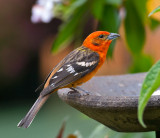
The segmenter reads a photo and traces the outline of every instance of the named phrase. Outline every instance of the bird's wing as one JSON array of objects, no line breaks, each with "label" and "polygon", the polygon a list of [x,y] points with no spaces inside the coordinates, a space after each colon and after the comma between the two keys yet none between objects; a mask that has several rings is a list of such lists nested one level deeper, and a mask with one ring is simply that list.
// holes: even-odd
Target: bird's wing
[{"label": "bird's wing", "polygon": [[81,78],[92,71],[96,68],[99,62],[99,54],[96,54],[98,53],[92,51],[89,49],[82,46],[82,47],[79,48],[70,53],[64,60],[63,58],[62,66],[60,66],[58,71],[54,73],[52,77],[50,78],[49,85],[46,89],[46,90],[44,89],[41,93],[42,96],[48,95],[50,93],[55,89],[64,87],[71,83],[72,83]]},{"label": "bird's wing", "polygon": [[53,68],[46,78],[44,82],[40,85],[38,87],[35,91],[36,92],[42,91],[44,88],[45,84],[49,78],[52,73],[53,75],[53,72],[56,72],[62,65],[63,67],[63,65],[65,61],[63,60]]},{"label": "bird's wing", "polygon": [[44,82],[40,85],[38,87],[35,91],[35,92],[39,92],[43,90],[45,84],[52,72],[52,71],[56,68],[52,69],[53,70],[49,73]]}]

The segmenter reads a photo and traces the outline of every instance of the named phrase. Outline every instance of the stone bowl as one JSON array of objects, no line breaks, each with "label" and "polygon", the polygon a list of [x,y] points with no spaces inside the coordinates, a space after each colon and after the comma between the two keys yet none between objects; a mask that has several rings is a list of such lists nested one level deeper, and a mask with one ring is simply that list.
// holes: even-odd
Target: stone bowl
[{"label": "stone bowl", "polygon": [[95,77],[80,87],[85,90],[90,92],[90,95],[82,95],[80,91],[78,92],[72,90],[67,88],[59,90],[58,93],[59,97],[68,104],[90,117],[112,129],[119,132],[135,132],[156,131],[160,131],[160,90],[158,89],[152,96],[145,110],[144,115],[144,121],[148,128],[143,128],[139,123],[137,117],[137,108],[139,95],[143,80],[144,80],[146,73],[140,73],[138,74],[121,75],[115,76],[111,76]]}]

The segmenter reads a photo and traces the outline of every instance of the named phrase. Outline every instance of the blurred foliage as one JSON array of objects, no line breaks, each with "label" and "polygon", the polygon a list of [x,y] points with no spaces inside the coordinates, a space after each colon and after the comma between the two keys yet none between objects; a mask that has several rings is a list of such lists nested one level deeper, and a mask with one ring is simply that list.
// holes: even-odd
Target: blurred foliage
[{"label": "blurred foliage", "polygon": [[149,70],[153,63],[153,60],[151,56],[143,54],[139,54],[141,55],[136,55],[133,59],[133,63],[130,68],[130,70],[129,68],[130,72],[147,72]]},{"label": "blurred foliage", "polygon": [[[117,132],[114,131],[101,124],[99,125],[97,125],[94,130],[90,133],[92,134],[89,134],[88,138],[125,138],[123,137],[128,138],[151,138],[153,137],[153,133],[119,133],[117,136]],[[74,134],[70,134],[65,138],[85,138],[84,135],[82,135],[79,131],[75,131]],[[64,127],[64,123],[63,123],[58,135],[56,138],[64,138],[63,135],[64,131],[60,131],[63,129],[64,129],[65,125]]]},{"label": "blurred foliage", "polygon": [[[139,121],[143,127],[147,127],[146,126],[143,121],[143,115],[145,107],[146,107],[147,103],[154,92],[159,86],[160,88],[160,59],[156,64],[152,66],[152,68],[148,71],[147,76],[146,76],[142,86],[139,98],[138,109],[138,119]],[[160,6],[158,7],[151,12],[148,16],[150,17],[151,15],[160,11]]]},{"label": "blurred foliage", "polygon": [[81,18],[86,11],[86,7],[87,8],[83,3],[81,6],[81,4],[74,10],[74,14],[72,14],[72,18],[67,20],[60,28],[60,30],[58,34],[57,38],[54,42],[54,46],[52,47],[52,51],[57,51],[60,46],[68,45],[68,44],[72,39],[73,41],[74,36],[74,32],[78,29],[77,28],[81,27],[81,26],[83,23],[83,19]]},{"label": "blurred foliage", "polygon": [[144,123],[143,122],[142,118],[145,106],[146,106],[148,101],[153,93],[160,85],[160,59],[149,71],[143,83],[141,90],[139,99],[138,112],[138,116],[139,122],[144,126],[142,127],[146,127]]},{"label": "blurred foliage", "polygon": [[[120,18],[118,13],[118,9],[114,6],[112,5],[108,6],[110,5],[106,5],[104,8],[104,10],[102,14],[103,18],[103,19],[99,21],[98,31],[99,30],[106,30],[110,32],[118,32],[118,31],[120,24]],[[108,53],[108,56],[111,57],[112,57],[112,55],[114,47],[116,41],[113,41],[110,46]]]},{"label": "blurred foliage", "polygon": [[[90,133],[88,137],[89,138],[125,138],[123,137],[128,138],[151,138],[153,137],[153,133],[119,133],[117,136],[117,132],[114,131],[101,124],[99,125],[97,125]],[[85,138],[87,136],[85,136],[78,131],[76,131],[72,134],[70,134],[66,137],[65,138]],[[63,138],[64,132],[66,126],[66,122],[63,122],[63,123],[56,138]]]},{"label": "blurred foliage", "polygon": [[136,9],[136,5],[135,7],[134,2],[135,1],[129,0],[125,2],[126,11],[127,11],[125,19],[125,32],[126,38],[128,45],[128,47],[133,55],[137,56],[141,54],[142,53],[143,45],[144,47],[145,35],[145,31],[143,23],[141,18],[140,17],[139,13]]},{"label": "blurred foliage", "polygon": [[154,14],[155,13],[160,12],[160,6],[159,6],[153,10],[148,16],[150,16]]},{"label": "blurred foliage", "polygon": [[151,30],[155,30],[160,23],[160,22],[154,19],[150,18],[149,25],[151,29]]},{"label": "blurred foliage", "polygon": [[[119,29],[121,23],[124,19],[125,36],[128,48],[132,56],[133,62],[129,71],[133,73],[146,71],[150,68],[153,63],[153,59],[150,56],[143,53],[144,45],[146,37],[145,26],[148,25],[151,29],[155,29],[160,23],[155,19],[147,18],[147,11],[146,0],[125,0],[127,1],[119,0],[68,0],[68,1],[59,5],[55,8],[55,12],[58,18],[60,18],[64,21],[59,29],[59,32],[53,44],[52,48],[52,52],[56,52],[61,48],[69,45],[73,40],[77,40],[77,38],[82,41],[83,39],[83,35],[85,31],[85,26],[88,22],[89,17],[93,17],[93,21],[89,23],[92,28],[92,31],[99,30],[104,30],[117,33]],[[110,46],[107,56],[111,57],[114,49],[115,41]],[[145,66],[142,66],[141,62],[145,62]]]}]

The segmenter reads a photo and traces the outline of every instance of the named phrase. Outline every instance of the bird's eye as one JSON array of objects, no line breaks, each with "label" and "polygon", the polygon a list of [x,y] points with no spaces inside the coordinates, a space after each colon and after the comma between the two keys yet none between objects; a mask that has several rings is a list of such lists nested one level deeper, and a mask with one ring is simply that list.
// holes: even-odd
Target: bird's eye
[{"label": "bird's eye", "polygon": [[97,37],[102,38],[104,37],[104,35],[100,35]]}]

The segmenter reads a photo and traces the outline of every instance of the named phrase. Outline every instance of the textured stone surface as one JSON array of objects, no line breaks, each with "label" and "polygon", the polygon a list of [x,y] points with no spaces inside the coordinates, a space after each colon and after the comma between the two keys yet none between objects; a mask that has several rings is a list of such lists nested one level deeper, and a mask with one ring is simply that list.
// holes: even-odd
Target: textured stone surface
[{"label": "textured stone surface", "polygon": [[81,95],[76,92],[70,92],[73,90],[67,89],[62,89],[58,91],[58,94],[61,99],[67,103],[80,111],[90,117],[98,121],[114,130],[122,132],[133,132],[152,131],[156,131],[160,130],[160,96],[156,95],[152,96],[149,102],[145,111],[144,117],[144,121],[148,128],[142,128],[137,119],[137,113],[138,97],[142,83],[146,74],[142,73],[140,74],[134,74],[114,76],[98,77],[94,77],[93,79],[81,86],[81,88],[90,92],[90,95]]}]

